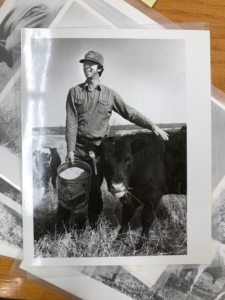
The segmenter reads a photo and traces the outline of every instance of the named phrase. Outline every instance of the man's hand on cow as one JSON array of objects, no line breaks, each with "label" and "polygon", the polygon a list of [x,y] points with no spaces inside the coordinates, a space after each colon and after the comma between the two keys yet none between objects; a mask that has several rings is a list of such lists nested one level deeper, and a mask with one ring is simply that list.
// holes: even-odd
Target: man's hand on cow
[{"label": "man's hand on cow", "polygon": [[68,153],[67,151],[67,155],[65,160],[70,163],[73,164],[74,162],[74,152],[73,151],[69,151]]},{"label": "man's hand on cow", "polygon": [[169,140],[169,134],[163,130],[161,129],[156,125],[154,125],[152,130],[157,136],[159,135],[165,140]]}]

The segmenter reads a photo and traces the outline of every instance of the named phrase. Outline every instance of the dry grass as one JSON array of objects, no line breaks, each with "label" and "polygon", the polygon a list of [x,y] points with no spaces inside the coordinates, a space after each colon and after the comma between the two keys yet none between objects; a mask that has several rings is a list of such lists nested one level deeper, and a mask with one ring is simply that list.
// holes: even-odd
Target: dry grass
[{"label": "dry grass", "polygon": [[135,277],[129,273],[128,272],[124,272],[121,274],[117,274],[115,280],[113,274],[97,275],[95,275],[95,274],[91,277],[111,287],[112,288],[117,290],[125,294],[133,299],[140,300],[154,300],[153,296],[152,298],[153,292],[148,286],[144,284]]},{"label": "dry grass", "polygon": [[0,145],[6,148],[13,153],[20,155],[21,153],[21,110],[20,87],[20,80],[17,81],[6,97],[1,101],[0,106]]},{"label": "dry grass", "polygon": [[0,216],[1,214],[0,223],[0,229],[1,227],[0,234],[0,239],[3,241],[15,246],[19,248],[22,248],[23,243],[22,232],[22,218],[15,212],[11,209],[4,205],[0,203]]},{"label": "dry grass", "polygon": [[[207,300],[215,299],[216,296],[220,291],[223,287],[225,283],[225,278],[223,277],[217,280],[215,284],[212,283],[212,278],[210,274],[203,272],[194,286],[192,292],[188,293],[187,291],[190,285],[190,281],[191,273],[188,274],[186,278],[183,282],[179,288],[179,275],[180,271],[176,270],[171,275],[165,284],[161,285],[157,290],[155,294],[153,299],[158,300],[165,300],[169,299],[178,300],[204,300],[209,299]],[[224,296],[219,299],[224,299]]]},{"label": "dry grass", "polygon": [[[121,211],[122,207],[119,199],[111,195],[107,190],[105,181],[102,186],[103,202],[103,211],[101,215],[96,229],[94,230],[89,227],[86,217],[87,213],[87,207],[77,212],[72,212],[70,219],[70,230],[64,234],[57,234],[55,228],[55,215],[58,203],[57,195],[52,188],[47,193],[43,193],[40,189],[34,189],[34,221],[35,257],[77,257],[110,256],[157,255],[183,255],[187,253],[186,213],[187,209],[186,196],[178,195],[172,195],[164,196],[162,200],[155,220],[150,230],[150,236],[149,240],[143,239],[143,245],[142,249],[138,251],[136,247],[142,229],[141,220],[141,208],[138,208],[130,224],[130,227],[127,233],[118,240],[117,237],[121,222]],[[54,135],[46,136],[34,136],[33,141],[33,151],[45,146],[56,147],[63,163],[66,153],[66,144],[64,136]]]},{"label": "dry grass", "polygon": [[217,200],[213,207],[212,228],[212,235],[214,239],[218,240],[222,243],[225,244],[225,191],[223,191],[223,192]]},{"label": "dry grass", "polygon": [[103,190],[104,208],[97,225],[97,228],[93,230],[89,225],[86,219],[87,207],[81,210],[73,213],[70,219],[70,230],[64,234],[58,234],[55,229],[55,214],[57,206],[57,195],[52,189],[43,195],[40,190],[35,190],[34,215],[35,256],[36,257],[107,257],[124,256],[147,255],[181,255],[186,253],[186,197],[182,196],[167,196],[163,198],[160,206],[159,213],[150,231],[150,240],[143,239],[143,246],[141,250],[137,250],[136,246],[140,237],[141,229],[140,217],[141,209],[138,210],[132,220],[128,232],[118,239],[118,232],[120,228],[121,216],[121,208],[120,201],[107,192],[106,187],[104,183]]},{"label": "dry grass", "polygon": [[14,71],[10,68],[9,68],[5,62],[1,62],[3,63],[0,63],[0,93],[2,92],[8,82],[12,77],[15,72],[16,71]]},{"label": "dry grass", "polygon": [[0,192],[5,195],[12,200],[18,203],[18,204],[22,204],[22,195],[20,191],[19,191],[11,185],[6,181],[0,177]]}]

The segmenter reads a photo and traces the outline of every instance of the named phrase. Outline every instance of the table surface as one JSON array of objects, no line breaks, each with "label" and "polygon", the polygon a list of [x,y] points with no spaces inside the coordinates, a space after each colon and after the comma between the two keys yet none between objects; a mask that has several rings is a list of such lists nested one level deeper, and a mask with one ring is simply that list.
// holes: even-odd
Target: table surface
[{"label": "table surface", "polygon": [[[208,27],[209,27],[211,35],[211,54],[212,76],[212,84],[225,93],[225,0],[158,0],[154,6],[154,10],[160,13],[170,20],[176,23],[192,22],[205,22]],[[9,274],[11,267],[13,264],[14,260],[12,259],[0,256],[0,297],[4,298],[27,299],[44,299],[48,300],[69,299],[69,295],[62,295],[60,290],[54,290],[55,295],[52,292],[52,286],[44,286],[44,283],[34,283],[26,279],[26,277],[18,274]],[[147,15],[152,13],[152,9],[151,9],[139,0],[125,0],[130,4]],[[0,0],[1,5],[5,0]],[[74,299],[78,299],[75,296]]]}]

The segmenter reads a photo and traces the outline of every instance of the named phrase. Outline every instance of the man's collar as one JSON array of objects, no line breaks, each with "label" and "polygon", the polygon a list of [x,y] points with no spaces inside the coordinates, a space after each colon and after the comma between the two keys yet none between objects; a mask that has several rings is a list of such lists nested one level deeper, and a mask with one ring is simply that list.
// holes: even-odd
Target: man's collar
[{"label": "man's collar", "polygon": [[[99,81],[95,88],[96,89],[100,90],[100,92],[103,88],[103,85],[99,82],[101,81]],[[88,87],[88,83],[89,82],[85,81],[83,89],[89,90],[88,89],[89,85]]]}]

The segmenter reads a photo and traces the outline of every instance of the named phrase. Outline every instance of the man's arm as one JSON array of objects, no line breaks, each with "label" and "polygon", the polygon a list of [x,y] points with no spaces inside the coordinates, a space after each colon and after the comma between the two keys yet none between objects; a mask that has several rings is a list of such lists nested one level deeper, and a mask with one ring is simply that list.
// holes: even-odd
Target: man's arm
[{"label": "man's arm", "polygon": [[114,96],[113,111],[117,112],[120,115],[127,120],[131,122],[140,127],[148,129],[152,131],[157,135],[160,135],[164,140],[168,140],[168,134],[157,126],[156,124],[149,119],[143,115],[141,113],[124,102],[120,96],[120,95],[115,92],[114,91]]},{"label": "man's arm", "polygon": [[73,163],[74,160],[74,153],[76,142],[77,135],[78,121],[78,117],[76,109],[74,103],[74,89],[71,89],[68,94],[67,98],[66,107],[66,133],[67,151],[67,155],[66,159]]}]

